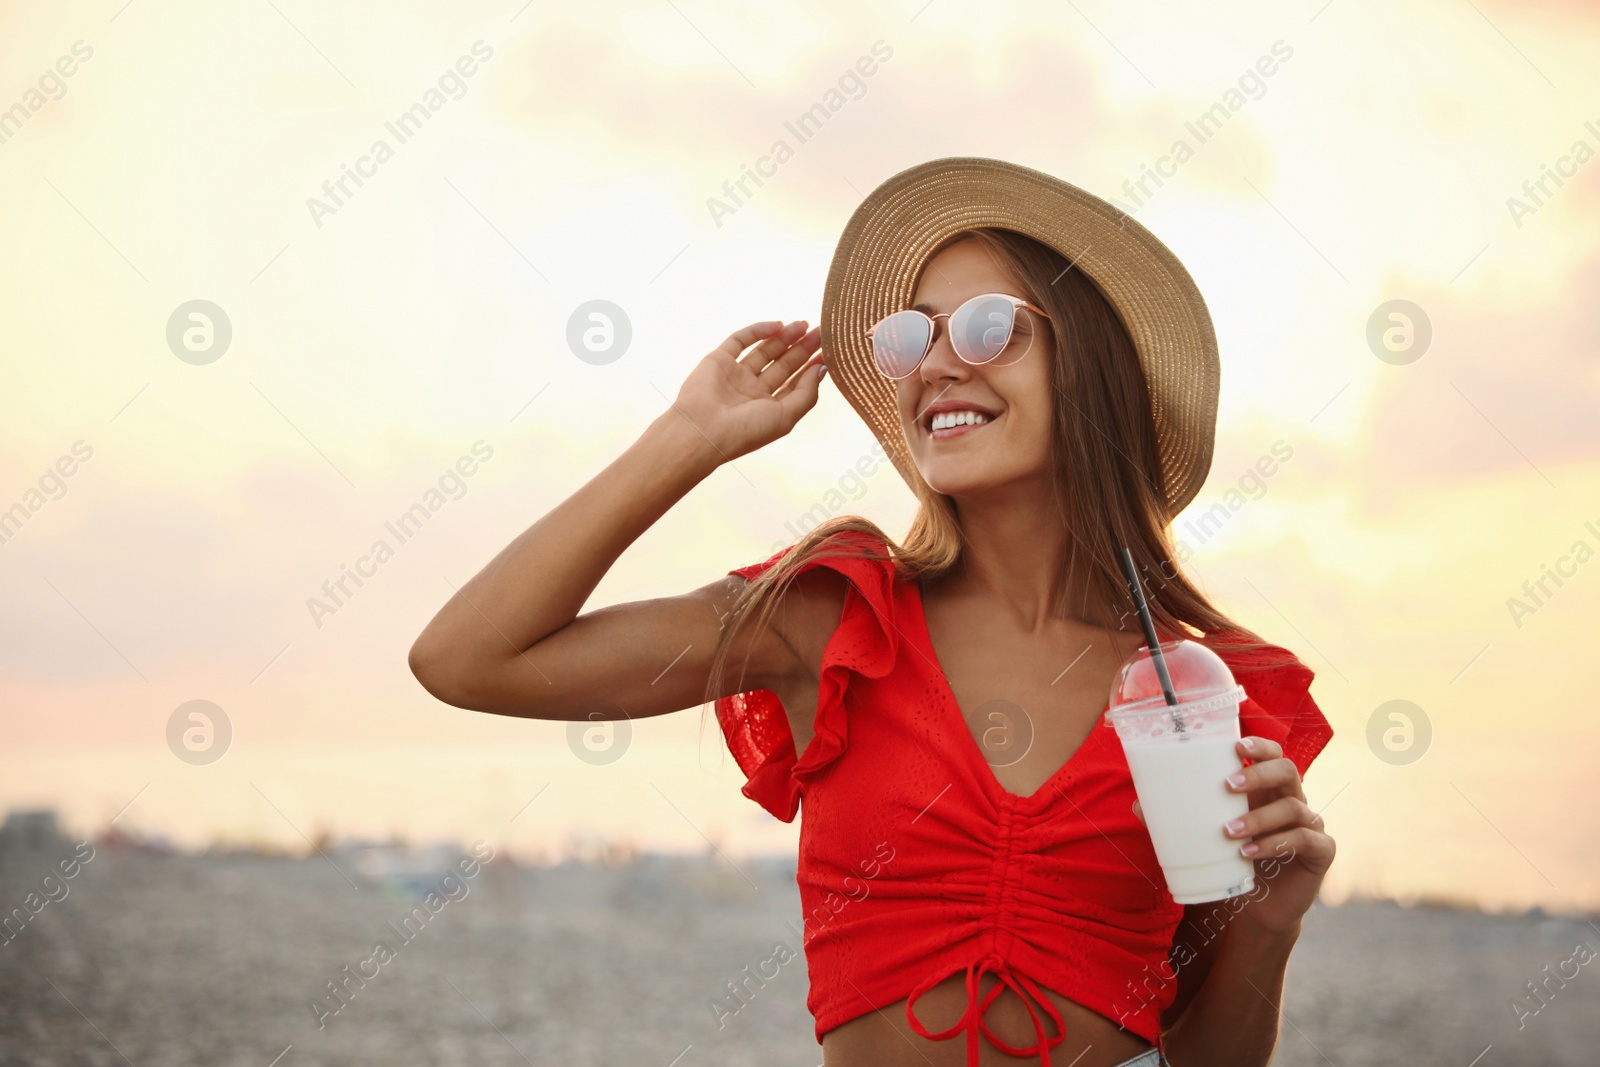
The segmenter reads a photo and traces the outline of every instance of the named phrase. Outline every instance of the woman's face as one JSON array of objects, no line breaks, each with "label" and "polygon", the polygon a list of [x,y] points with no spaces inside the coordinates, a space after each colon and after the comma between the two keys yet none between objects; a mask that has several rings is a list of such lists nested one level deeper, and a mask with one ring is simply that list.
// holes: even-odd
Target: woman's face
[{"label": "woman's face", "polygon": [[[897,404],[911,454],[924,479],[935,491],[956,497],[971,496],[1009,484],[1036,479],[1047,483],[1051,468],[1053,340],[1048,321],[1025,309],[1017,311],[1014,333],[1007,348],[991,362],[977,367],[962,360],[951,347],[947,318],[936,319],[934,343],[916,372],[897,382]],[[995,261],[981,242],[968,238],[947,246],[929,261],[916,290],[912,306],[931,315],[954,312],[964,301],[979,294],[1002,293],[1022,297],[1021,287]],[[962,410],[979,413],[980,423],[933,429],[934,418],[948,411],[963,419]]]}]

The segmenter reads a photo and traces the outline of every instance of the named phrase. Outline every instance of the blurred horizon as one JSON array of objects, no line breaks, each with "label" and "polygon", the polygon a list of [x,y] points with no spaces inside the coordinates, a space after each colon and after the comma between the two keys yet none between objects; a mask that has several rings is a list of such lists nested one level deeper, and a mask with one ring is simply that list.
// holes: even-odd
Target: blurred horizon
[{"label": "blurred horizon", "polygon": [[[437,871],[448,871],[448,859],[469,849],[469,842],[444,835],[414,841],[398,833],[383,837],[334,836],[325,831],[294,846],[273,838],[233,839],[218,837],[206,843],[186,846],[155,830],[128,834],[111,824],[91,833],[62,833],[63,850],[41,850],[19,858],[0,853],[0,869],[10,875],[28,875],[30,859],[39,873],[70,852],[72,844],[87,842],[97,849],[107,848],[118,854],[160,858],[239,859],[321,861],[342,877],[354,873],[337,862],[357,854],[372,858],[371,871],[357,879],[368,885],[398,884],[406,880],[393,872],[399,866],[415,882],[416,859],[438,858]],[[644,848],[632,840],[574,834],[552,847],[496,850],[493,861],[527,869],[553,868],[574,865],[605,869],[623,869],[662,863],[695,865],[732,882],[754,869],[770,874],[775,867],[792,883],[797,859],[792,851],[731,853],[715,842],[704,842],[698,849]],[[1391,893],[1372,887],[1359,887],[1346,896],[1318,898],[1318,906],[1338,908],[1348,904],[1393,904],[1403,909],[1428,908],[1483,915],[1527,915],[1577,919],[1600,919],[1600,907],[1547,908],[1539,903],[1490,907],[1469,892],[1399,890]],[[11,815],[33,814],[51,809],[14,809],[0,812],[0,824]]]}]

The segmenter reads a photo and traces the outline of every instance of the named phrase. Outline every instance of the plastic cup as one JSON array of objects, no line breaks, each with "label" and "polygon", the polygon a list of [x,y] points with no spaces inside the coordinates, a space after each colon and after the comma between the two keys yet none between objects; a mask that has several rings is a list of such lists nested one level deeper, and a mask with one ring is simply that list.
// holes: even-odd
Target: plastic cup
[{"label": "plastic cup", "polygon": [[1221,658],[1198,641],[1176,640],[1159,644],[1179,703],[1167,704],[1148,646],[1143,646],[1124,663],[1114,684],[1107,718],[1116,731],[1125,753],[1144,820],[1171,896],[1180,905],[1210,902],[1254,891],[1254,863],[1239,853],[1240,842],[1225,836],[1224,823],[1248,813],[1248,797],[1228,790],[1224,779],[1244,766],[1234,747],[1240,738],[1239,705],[1245,694]]}]

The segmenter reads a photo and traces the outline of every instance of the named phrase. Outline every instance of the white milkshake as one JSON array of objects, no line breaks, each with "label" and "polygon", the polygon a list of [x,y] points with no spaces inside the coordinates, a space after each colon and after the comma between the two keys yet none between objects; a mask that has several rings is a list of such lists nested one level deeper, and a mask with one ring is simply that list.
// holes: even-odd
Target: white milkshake
[{"label": "white milkshake", "polygon": [[1181,904],[1203,903],[1253,891],[1255,864],[1237,851],[1241,843],[1226,836],[1223,824],[1248,812],[1248,796],[1228,790],[1223,779],[1243,767],[1234,747],[1240,736],[1238,705],[1244,694],[1219,656],[1198,642],[1183,640],[1160,644],[1179,704],[1167,706],[1147,647],[1141,648],[1119,672],[1107,718],[1118,731],[1154,850],[1174,900]]}]

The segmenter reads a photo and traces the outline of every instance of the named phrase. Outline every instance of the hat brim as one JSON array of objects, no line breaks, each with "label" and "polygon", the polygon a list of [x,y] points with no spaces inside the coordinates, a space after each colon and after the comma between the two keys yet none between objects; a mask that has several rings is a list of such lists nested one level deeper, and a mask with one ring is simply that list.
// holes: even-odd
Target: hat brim
[{"label": "hat brim", "polygon": [[1053,176],[1002,160],[951,156],[910,167],[883,182],[856,209],[839,240],[825,284],[821,310],[821,342],[830,377],[882,443],[900,474],[914,490],[922,480],[911,456],[898,413],[895,384],[876,371],[866,331],[886,315],[909,306],[929,254],[958,231],[992,226],[1021,232],[1057,250],[1101,289],[1129,332],[1148,382],[1170,521],[1195,497],[1210,470],[1221,369],[1211,317],[1197,286],[1176,256],[1144,226],[1106,201]]}]

